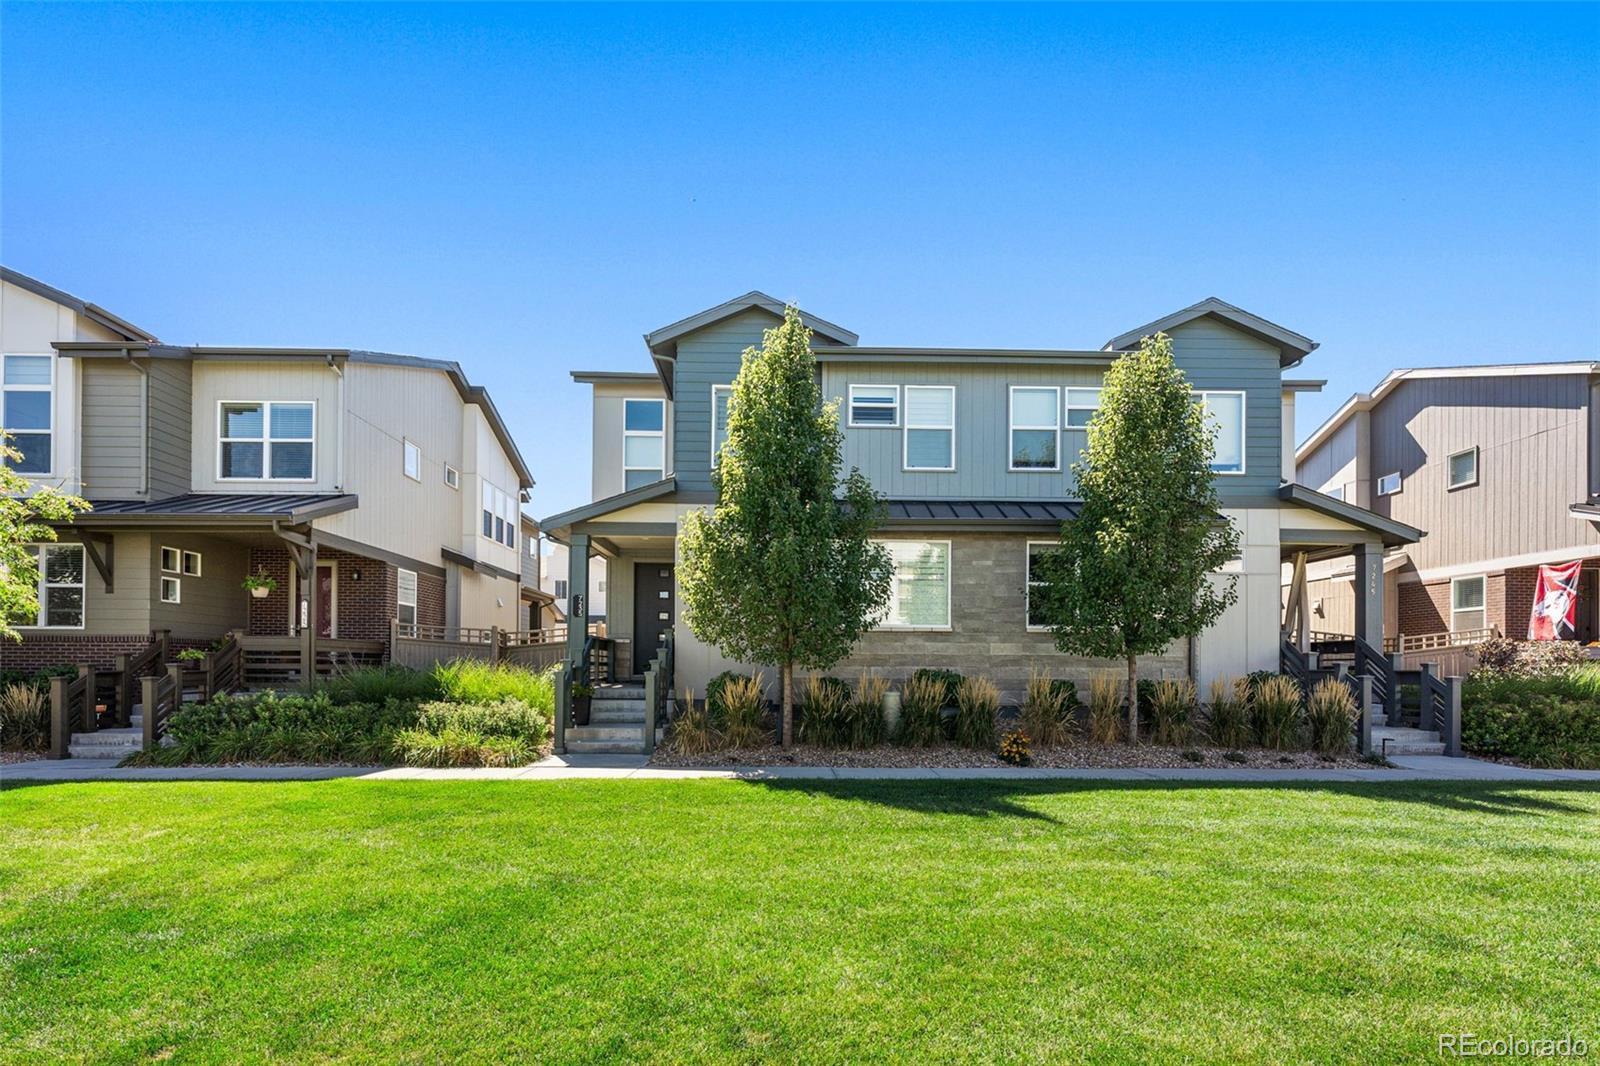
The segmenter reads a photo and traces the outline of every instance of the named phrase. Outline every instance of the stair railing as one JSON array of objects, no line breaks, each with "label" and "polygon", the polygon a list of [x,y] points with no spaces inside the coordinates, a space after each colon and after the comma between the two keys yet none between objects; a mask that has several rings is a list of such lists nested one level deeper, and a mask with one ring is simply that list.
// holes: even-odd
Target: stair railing
[{"label": "stair railing", "polygon": [[116,682],[115,713],[117,726],[126,727],[131,724],[131,709],[138,691],[139,680],[162,673],[165,669],[169,647],[169,632],[163,629],[155,631],[152,641],[143,649],[130,655],[126,653],[117,655],[115,661]]},{"label": "stair railing", "polygon": [[51,704],[50,759],[64,759],[70,756],[71,737],[74,732],[94,732],[98,727],[95,699],[95,674],[91,667],[79,665],[76,678],[51,677]]},{"label": "stair railing", "polygon": [[1355,636],[1354,641],[1354,673],[1373,678],[1373,694],[1375,699],[1383,705],[1386,717],[1392,721],[1398,717],[1398,689],[1395,664],[1391,657],[1360,636]]},{"label": "stair railing", "polygon": [[664,719],[668,695],[673,691],[674,679],[674,649],[671,631],[664,634],[664,639],[656,654],[645,671],[645,711],[642,742],[644,755],[653,754],[658,720]]},{"label": "stair railing", "polygon": [[1438,731],[1446,756],[1457,757],[1461,756],[1461,681],[1459,677],[1442,678],[1438,676],[1435,664],[1423,663],[1420,670],[1421,706],[1421,729]]},{"label": "stair railing", "polygon": [[217,649],[208,653],[203,665],[202,690],[199,695],[202,702],[208,701],[218,695],[237,691],[243,687],[243,657],[242,648],[235,634],[230,632]]},{"label": "stair railing", "polygon": [[182,705],[183,687],[183,670],[180,664],[172,664],[163,675],[142,678],[142,709],[143,747],[146,752],[155,752],[167,730],[172,714]]}]

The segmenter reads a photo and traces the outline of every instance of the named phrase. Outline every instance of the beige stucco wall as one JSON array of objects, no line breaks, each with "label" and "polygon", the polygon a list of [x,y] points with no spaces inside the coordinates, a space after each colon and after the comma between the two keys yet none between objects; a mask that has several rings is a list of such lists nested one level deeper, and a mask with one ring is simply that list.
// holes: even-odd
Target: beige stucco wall
[{"label": "beige stucco wall", "polygon": [[[648,399],[664,399],[666,393],[657,379],[653,382],[600,382],[593,385],[592,499],[599,500],[624,492],[623,450],[624,430],[624,400],[629,398]],[[665,464],[667,474],[673,471],[673,404],[667,400],[665,407]]]}]

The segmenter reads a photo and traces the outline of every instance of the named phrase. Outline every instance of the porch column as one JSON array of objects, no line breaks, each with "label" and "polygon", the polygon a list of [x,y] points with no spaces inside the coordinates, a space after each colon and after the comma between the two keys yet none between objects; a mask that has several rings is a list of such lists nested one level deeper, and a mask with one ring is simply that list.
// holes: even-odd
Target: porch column
[{"label": "porch column", "polygon": [[297,583],[298,597],[296,620],[300,627],[300,649],[303,684],[309,689],[314,686],[316,679],[317,635],[320,600],[320,592],[317,567],[317,546],[313,541],[304,555],[305,563]]},{"label": "porch column", "polygon": [[587,634],[589,570],[590,535],[574,533],[569,540],[568,597],[568,659],[575,663],[581,658]]},{"label": "porch column", "polygon": [[1383,648],[1384,596],[1383,548],[1381,544],[1368,542],[1355,545],[1353,550],[1355,602],[1354,607],[1354,623],[1355,635],[1365,640],[1381,653]]}]

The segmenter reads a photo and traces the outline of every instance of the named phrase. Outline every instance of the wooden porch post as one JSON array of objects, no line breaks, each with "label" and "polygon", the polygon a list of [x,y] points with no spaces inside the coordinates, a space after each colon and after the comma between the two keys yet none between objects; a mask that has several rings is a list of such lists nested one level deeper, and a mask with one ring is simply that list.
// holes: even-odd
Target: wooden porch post
[{"label": "wooden porch post", "polygon": [[569,552],[568,603],[568,659],[575,663],[581,659],[587,635],[587,623],[589,607],[587,597],[589,569],[590,536],[586,534],[573,534],[570,539]]},{"label": "wooden porch post", "polygon": [[1353,548],[1355,597],[1354,626],[1355,634],[1379,650],[1383,649],[1384,595],[1383,550],[1380,544],[1373,543],[1356,544]]}]

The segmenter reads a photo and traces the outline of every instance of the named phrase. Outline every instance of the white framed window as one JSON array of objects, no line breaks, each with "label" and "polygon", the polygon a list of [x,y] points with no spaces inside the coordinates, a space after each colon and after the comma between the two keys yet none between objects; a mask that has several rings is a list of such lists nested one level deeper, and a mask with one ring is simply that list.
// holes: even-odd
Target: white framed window
[{"label": "white framed window", "polygon": [[607,591],[607,582],[603,579],[597,580],[597,592],[604,595]]},{"label": "white framed window", "polygon": [[1474,486],[1479,481],[1478,458],[1478,447],[1473,447],[1451,454],[1447,460],[1447,489],[1452,490]]},{"label": "white framed window", "polygon": [[406,477],[418,482],[422,481],[421,462],[421,451],[419,446],[408,439],[403,439],[403,472]]},{"label": "white framed window", "polygon": [[159,596],[161,602],[173,604],[181,603],[181,578],[162,576],[160,580]]},{"label": "white framed window", "polygon": [[80,629],[84,628],[85,560],[82,544],[42,544],[35,547],[38,553],[38,575],[37,592],[39,612],[34,625],[39,628]]},{"label": "white framed window", "polygon": [[20,458],[11,462],[12,469],[24,474],[49,475],[53,468],[53,392],[55,380],[55,357],[51,355],[8,355],[3,356],[3,366],[0,370],[0,428],[11,435],[9,445],[20,453]]},{"label": "white framed window", "polygon": [[1228,475],[1240,475],[1245,473],[1246,421],[1245,417],[1246,395],[1243,391],[1224,391],[1203,390],[1192,393],[1205,412],[1214,435],[1215,451],[1211,467],[1214,473]]},{"label": "white framed window", "polygon": [[482,484],[481,511],[481,532],[484,537],[512,549],[516,548],[518,527],[520,519],[516,498],[485,480]]},{"label": "white framed window", "polygon": [[449,464],[443,464],[443,479],[445,484],[449,487],[453,489],[459,490],[459,482],[460,476],[458,470]]},{"label": "white framed window", "polygon": [[568,579],[554,579],[554,595],[557,600],[567,600],[568,583]]},{"label": "white framed window", "polygon": [[1451,632],[1486,629],[1486,578],[1482,575],[1453,578],[1451,582]]},{"label": "white framed window", "polygon": [[226,481],[257,481],[262,480],[306,482],[315,480],[315,401],[220,401],[218,420],[218,479]]},{"label": "white framed window", "polygon": [[1053,386],[1012,386],[1009,390],[1010,471],[1060,471],[1059,442],[1061,390]]},{"label": "white framed window", "polygon": [[624,399],[624,432],[623,449],[624,489],[629,490],[659,481],[664,477],[665,463],[665,399]]},{"label": "white framed window", "polygon": [[1324,494],[1335,500],[1344,500],[1344,489],[1342,485],[1327,487],[1329,488],[1323,490]]},{"label": "white framed window", "polygon": [[894,565],[890,602],[880,629],[950,629],[950,563],[951,541],[884,541]]},{"label": "white framed window", "polygon": [[1047,631],[1047,627],[1035,606],[1034,597],[1034,589],[1043,585],[1036,577],[1034,571],[1036,557],[1059,546],[1055,541],[1029,541],[1026,545],[1025,572],[1025,628],[1031,632]]},{"label": "white framed window", "polygon": [[905,427],[903,435],[903,468],[907,470],[928,471],[955,471],[954,437],[956,395],[954,386],[906,385],[905,390]]},{"label": "white framed window", "polygon": [[418,579],[416,572],[397,568],[397,595],[396,618],[400,625],[414,630],[417,624]]},{"label": "white framed window", "polygon": [[1064,406],[1064,423],[1063,442],[1064,450],[1075,460],[1087,447],[1087,427],[1099,409],[1102,390],[1098,387],[1067,387],[1063,390]]},{"label": "white framed window", "polygon": [[160,550],[160,569],[164,573],[178,574],[182,572],[182,554],[180,550],[172,547],[162,546]]},{"label": "white framed window", "polygon": [[719,465],[720,453],[728,438],[728,427],[729,405],[732,393],[732,385],[712,385],[712,423],[710,463],[713,468]]},{"label": "white framed window", "polygon": [[896,428],[899,424],[899,388],[895,385],[851,384],[848,390],[848,415],[847,424],[849,428]]},{"label": "white framed window", "polygon": [[1402,476],[1398,471],[1380,476],[1377,481],[1377,492],[1379,496],[1387,496],[1397,494],[1402,490]]},{"label": "white framed window", "polygon": [[202,555],[198,552],[184,550],[182,554],[182,572],[185,576],[202,577]]}]

